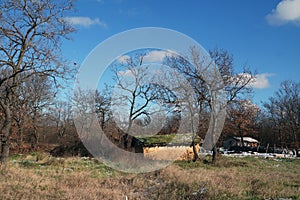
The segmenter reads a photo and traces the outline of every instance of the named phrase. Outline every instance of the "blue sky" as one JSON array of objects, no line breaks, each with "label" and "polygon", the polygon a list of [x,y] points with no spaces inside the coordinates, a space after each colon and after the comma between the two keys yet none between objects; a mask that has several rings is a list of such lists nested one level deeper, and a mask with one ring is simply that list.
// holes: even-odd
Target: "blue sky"
[{"label": "blue sky", "polygon": [[101,42],[117,33],[130,29],[142,27],[163,27],[181,32],[191,37],[199,43],[207,50],[217,47],[226,49],[234,55],[235,69],[241,72],[242,66],[247,65],[254,71],[256,70],[258,74],[254,96],[254,102],[259,103],[268,99],[279,88],[279,84],[284,80],[290,79],[296,81],[300,81],[300,0],[243,0],[192,0],[188,1],[154,0],[78,0],[75,4],[76,12],[69,13],[67,20],[73,23],[77,30],[72,36],[72,40],[63,42],[63,54],[70,60],[80,65],[88,54]]}]

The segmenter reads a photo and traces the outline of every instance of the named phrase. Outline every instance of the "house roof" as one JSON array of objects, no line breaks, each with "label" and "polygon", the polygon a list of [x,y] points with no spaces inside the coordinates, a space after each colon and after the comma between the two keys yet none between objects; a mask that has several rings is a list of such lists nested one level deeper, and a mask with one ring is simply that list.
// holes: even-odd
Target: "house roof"
[{"label": "house roof", "polygon": [[[243,141],[245,142],[258,143],[259,143],[259,141],[251,137],[243,137]],[[241,141],[241,137],[235,137],[233,138],[239,141]]]}]

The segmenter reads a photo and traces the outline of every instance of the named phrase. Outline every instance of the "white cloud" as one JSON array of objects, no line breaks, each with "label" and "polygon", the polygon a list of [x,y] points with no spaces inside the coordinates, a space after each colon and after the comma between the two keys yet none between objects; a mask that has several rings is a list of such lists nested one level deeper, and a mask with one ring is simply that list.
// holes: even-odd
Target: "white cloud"
[{"label": "white cloud", "polygon": [[92,19],[88,17],[66,17],[63,19],[67,21],[67,22],[72,24],[75,25],[87,27],[94,25],[98,25],[103,27],[105,28],[107,27],[106,23],[105,23],[98,18]]},{"label": "white cloud", "polygon": [[256,75],[256,76],[253,82],[252,83],[253,88],[260,89],[262,89],[269,88],[271,85],[269,81],[268,77],[274,76],[274,74],[266,73],[262,73],[264,74],[260,74]]},{"label": "white cloud", "polygon": [[117,61],[121,64],[126,64],[126,63],[130,58],[130,56],[126,55],[122,55],[124,56],[119,56],[117,59]]},{"label": "white cloud", "polygon": [[155,50],[148,53],[148,54],[144,56],[143,61],[146,62],[161,62],[168,56],[174,56],[171,51],[163,51]]},{"label": "white cloud", "polygon": [[276,9],[273,9],[271,13],[266,16],[266,19],[270,25],[280,26],[288,23],[292,23],[296,25],[300,26],[300,0],[283,0],[277,5]]},{"label": "white cloud", "polygon": [[[274,74],[268,73],[264,73],[260,74],[257,74],[249,83],[249,87],[252,87],[256,89],[265,89],[270,87],[271,85],[269,81],[268,77],[274,76]],[[239,81],[239,84],[243,85],[247,83],[246,81],[247,81],[253,76],[247,73],[241,73],[234,77],[233,77],[231,81]]]}]

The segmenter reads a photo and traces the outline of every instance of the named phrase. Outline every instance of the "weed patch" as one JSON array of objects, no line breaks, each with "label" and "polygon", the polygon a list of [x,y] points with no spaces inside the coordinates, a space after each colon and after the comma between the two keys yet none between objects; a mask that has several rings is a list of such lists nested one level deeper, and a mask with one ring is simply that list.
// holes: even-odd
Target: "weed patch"
[{"label": "weed patch", "polygon": [[238,158],[219,156],[216,165],[203,162],[203,159],[210,161],[211,157],[206,157],[195,162],[177,161],[173,164],[163,169],[151,173],[131,174],[116,171],[106,166],[102,163],[94,159],[85,157],[55,158],[43,153],[33,153],[26,155],[21,155],[11,156],[5,169],[0,170],[0,199],[118,199],[165,199],[206,199],[278,199],[282,198],[291,199],[299,199],[300,195],[300,181],[299,160],[293,159],[268,159],[247,157],[243,158]]}]

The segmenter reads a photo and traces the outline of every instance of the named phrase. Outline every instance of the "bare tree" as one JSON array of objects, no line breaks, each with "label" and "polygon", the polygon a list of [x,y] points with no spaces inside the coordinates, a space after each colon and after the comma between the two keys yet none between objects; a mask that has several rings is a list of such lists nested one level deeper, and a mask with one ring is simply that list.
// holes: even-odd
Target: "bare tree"
[{"label": "bare tree", "polygon": [[269,99],[269,102],[264,104],[264,106],[268,113],[269,118],[271,118],[275,125],[273,128],[278,130],[282,141],[287,146],[296,150],[296,155],[299,157],[300,130],[300,83],[292,81],[284,81],[281,85],[280,89],[276,92],[274,96]]},{"label": "bare tree", "polygon": [[17,97],[16,93],[16,89],[22,85],[28,77],[35,76],[41,76],[48,77],[48,81],[50,81],[57,86],[59,85],[58,78],[67,79],[71,74],[71,68],[61,57],[60,47],[62,38],[67,38],[67,35],[73,31],[73,29],[64,18],[66,11],[72,9],[72,2],[67,0],[61,1],[46,0],[42,1],[30,0],[5,0],[0,2],[0,80],[0,85],[2,93],[0,101],[0,105],[2,109],[4,117],[4,121],[1,128],[1,144],[0,159],[1,163],[5,163],[9,152],[9,141],[12,130],[12,111],[15,109],[13,103]]},{"label": "bare tree", "polygon": [[[206,61],[198,49],[191,47],[190,54],[187,58],[179,57],[172,57],[166,62],[169,66],[174,68],[184,75],[191,85],[196,93],[197,99],[196,103],[199,117],[199,123],[198,131],[203,130],[201,127],[207,120],[205,116],[209,113],[211,113],[211,126],[216,128],[218,121],[216,119],[218,113],[212,112],[223,108],[214,108],[215,104],[214,103],[220,90],[225,90],[226,94],[226,101],[219,106],[225,106],[229,104],[242,96],[251,92],[251,83],[255,77],[254,73],[244,67],[244,72],[238,73],[234,72],[233,63],[233,56],[223,49],[217,49],[210,51],[211,61]],[[215,163],[217,151],[215,144],[212,148],[213,153],[212,162]],[[218,70],[223,82],[222,84],[215,75],[214,70]],[[213,139],[218,137],[215,134],[216,130],[211,129]],[[198,132],[198,135],[203,136],[204,134]],[[217,140],[212,142],[216,144]],[[211,67],[212,63],[215,67]]]},{"label": "bare tree", "polygon": [[48,113],[51,119],[51,121],[53,121],[55,125],[55,130],[56,134],[60,139],[65,136],[67,129],[71,126],[73,126],[72,113],[72,107],[71,100],[69,101],[58,100],[53,103],[55,105],[50,106],[49,111],[49,113]]},{"label": "bare tree", "polygon": [[111,118],[110,105],[111,107],[111,89],[106,85],[104,89],[102,91],[98,91],[97,89],[95,96],[95,106],[96,112],[100,122],[101,129],[103,130],[106,122]]},{"label": "bare tree", "polygon": [[55,96],[55,92],[53,87],[47,76],[41,76],[33,75],[26,78],[23,83],[16,87],[14,91],[16,96],[15,100],[12,106],[13,110],[12,111],[13,115],[12,115],[17,127],[17,133],[19,144],[22,144],[23,140],[25,126],[27,129],[32,128],[31,135],[31,144],[33,149],[35,149],[38,142],[39,136],[39,127],[41,120],[43,116],[44,109],[51,104],[53,99]]},{"label": "bare tree", "polygon": [[156,86],[153,84],[151,84],[152,75],[147,65],[143,66],[143,61],[144,55],[136,54],[137,55],[127,57],[124,62],[116,64],[113,70],[114,78],[116,82],[114,98],[112,107],[115,111],[120,109],[122,106],[125,110],[119,111],[123,113],[118,116],[123,118],[117,119],[121,125],[122,123],[125,133],[125,135],[120,136],[120,142],[125,149],[132,147],[132,128],[134,121],[150,115],[149,107],[152,102],[158,99],[158,94],[154,91]]},{"label": "bare tree", "polygon": [[30,95],[27,100],[27,104],[29,108],[29,114],[31,118],[32,123],[32,128],[33,130],[31,136],[31,145],[32,149],[36,149],[40,136],[40,131],[41,121],[44,115],[44,109],[50,105],[52,103],[56,93],[51,83],[51,79],[50,81],[48,76],[40,76],[32,75],[27,80],[25,86],[24,86],[26,91],[27,90]]},{"label": "bare tree", "polygon": [[[138,135],[146,137],[155,134],[161,134],[168,129],[168,125],[175,122],[177,114],[176,108],[177,98],[170,88],[166,87],[161,82],[160,69],[152,65],[147,61],[144,62],[144,58],[149,54],[143,52],[135,54],[123,56],[124,59],[119,59],[119,61],[115,63],[112,70],[115,82],[115,86],[111,95],[112,99],[110,107],[115,121],[124,132],[124,134],[120,134],[119,141],[123,149],[131,149],[133,144],[132,139],[134,139],[133,135]],[[175,131],[177,130],[171,129],[169,131]]]}]

